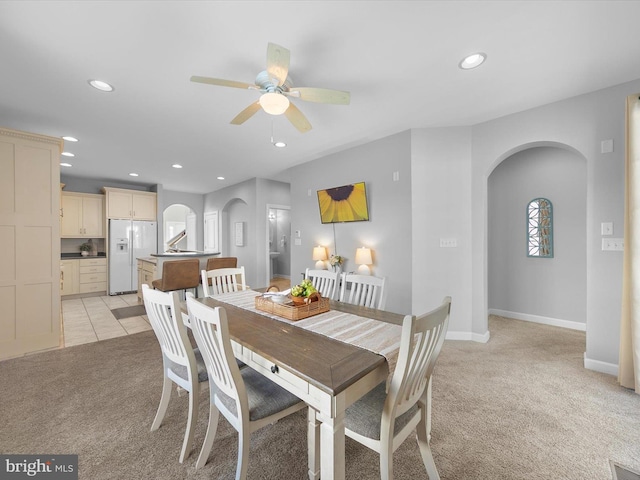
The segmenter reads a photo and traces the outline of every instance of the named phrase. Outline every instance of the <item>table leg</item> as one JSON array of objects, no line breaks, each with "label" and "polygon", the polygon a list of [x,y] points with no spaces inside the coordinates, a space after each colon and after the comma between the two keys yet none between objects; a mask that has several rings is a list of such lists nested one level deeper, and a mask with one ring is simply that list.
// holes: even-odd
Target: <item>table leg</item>
[{"label": "table leg", "polygon": [[308,407],[308,472],[309,480],[319,480],[320,476],[320,422],[317,418],[317,412],[312,407]]},{"label": "table leg", "polygon": [[322,480],[345,480],[345,440],[344,409],[340,409],[336,414],[334,418],[325,417],[321,413],[317,413],[317,418],[322,422],[320,426],[321,460],[321,474]]}]

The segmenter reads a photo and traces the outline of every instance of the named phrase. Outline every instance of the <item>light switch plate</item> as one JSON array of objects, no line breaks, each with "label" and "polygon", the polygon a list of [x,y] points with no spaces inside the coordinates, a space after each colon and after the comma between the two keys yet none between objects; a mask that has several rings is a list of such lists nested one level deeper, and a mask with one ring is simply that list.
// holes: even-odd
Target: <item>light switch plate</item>
[{"label": "light switch plate", "polygon": [[443,248],[453,248],[457,247],[457,239],[453,238],[441,238],[440,241],[440,247]]},{"label": "light switch plate", "polygon": [[613,222],[604,222],[602,223],[601,224],[601,235],[606,236],[614,235],[613,234]]}]

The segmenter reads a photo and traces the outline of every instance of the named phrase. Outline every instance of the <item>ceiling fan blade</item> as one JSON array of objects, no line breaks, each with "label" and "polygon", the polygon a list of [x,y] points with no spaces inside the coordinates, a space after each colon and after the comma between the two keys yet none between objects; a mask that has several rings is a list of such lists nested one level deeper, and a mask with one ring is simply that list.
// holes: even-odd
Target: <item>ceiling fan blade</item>
[{"label": "ceiling fan blade", "polygon": [[235,81],[220,79],[207,77],[197,76],[193,76],[189,79],[193,82],[209,84],[236,88],[245,89],[259,89],[259,87],[253,84]]},{"label": "ceiling fan blade", "polygon": [[285,82],[288,75],[290,60],[290,51],[283,47],[269,42],[267,53],[267,71],[270,79],[276,86],[280,86]]},{"label": "ceiling fan blade", "polygon": [[259,102],[254,102],[238,114],[230,123],[236,125],[240,125],[250,118],[261,109]]},{"label": "ceiling fan blade", "polygon": [[350,102],[350,93],[348,92],[321,88],[302,87],[298,88],[292,88],[288,95],[307,101],[321,103],[331,104],[348,105]]},{"label": "ceiling fan blade", "polygon": [[302,112],[291,102],[284,114],[293,125],[295,127],[302,133],[307,132],[313,128]]}]

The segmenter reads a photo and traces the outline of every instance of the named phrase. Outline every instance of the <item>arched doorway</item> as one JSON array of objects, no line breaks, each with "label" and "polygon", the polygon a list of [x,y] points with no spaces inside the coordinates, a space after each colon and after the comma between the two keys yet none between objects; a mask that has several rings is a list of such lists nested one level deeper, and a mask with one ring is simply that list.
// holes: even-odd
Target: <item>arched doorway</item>
[{"label": "arched doorway", "polygon": [[170,249],[189,250],[196,250],[197,241],[196,214],[190,207],[182,204],[172,204],[163,211],[163,252]]},{"label": "arched doorway", "polygon": [[[586,331],[587,277],[587,177],[586,158],[565,145],[541,143],[516,149],[497,162],[487,181],[487,285],[489,314]],[[531,200],[540,197],[548,198],[553,205],[554,257],[537,258],[527,255],[527,229],[526,208]]]}]

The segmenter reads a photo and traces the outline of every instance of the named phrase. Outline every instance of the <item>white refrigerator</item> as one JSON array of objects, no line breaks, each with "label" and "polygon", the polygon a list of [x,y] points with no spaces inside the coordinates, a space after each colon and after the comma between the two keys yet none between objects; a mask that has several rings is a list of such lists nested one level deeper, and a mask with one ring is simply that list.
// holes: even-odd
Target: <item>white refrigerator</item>
[{"label": "white refrigerator", "polygon": [[147,221],[117,220],[109,219],[109,228],[108,260],[109,266],[109,295],[115,295],[119,293],[136,291],[138,283],[137,258],[146,257],[153,253],[157,253],[157,222]]}]

